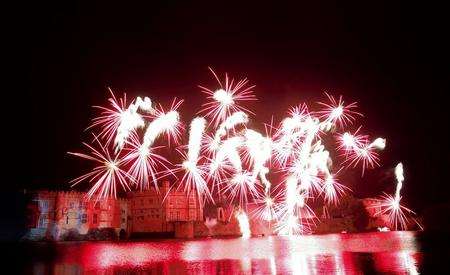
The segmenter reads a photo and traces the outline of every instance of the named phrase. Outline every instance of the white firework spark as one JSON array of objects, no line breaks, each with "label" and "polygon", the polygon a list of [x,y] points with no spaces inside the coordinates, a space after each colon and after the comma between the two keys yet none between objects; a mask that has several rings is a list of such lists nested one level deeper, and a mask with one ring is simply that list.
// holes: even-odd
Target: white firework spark
[{"label": "white firework spark", "polygon": [[203,109],[198,113],[205,113],[205,116],[211,119],[211,123],[216,127],[229,116],[234,112],[242,111],[253,114],[251,111],[240,105],[240,102],[256,100],[255,96],[253,94],[253,88],[256,86],[247,86],[249,80],[243,79],[235,82],[234,79],[230,79],[226,73],[224,83],[222,83],[213,70],[209,68],[212,73],[219,84],[220,88],[215,90],[199,86],[202,90],[202,92],[208,95],[208,99],[212,101],[203,104]]}]

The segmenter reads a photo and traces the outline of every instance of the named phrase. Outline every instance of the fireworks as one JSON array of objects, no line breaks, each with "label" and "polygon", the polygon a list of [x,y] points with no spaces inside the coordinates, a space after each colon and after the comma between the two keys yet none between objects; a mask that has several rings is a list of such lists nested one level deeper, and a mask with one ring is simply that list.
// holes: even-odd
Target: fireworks
[{"label": "fireworks", "polygon": [[[113,92],[109,90],[112,97],[108,99],[112,107],[108,108],[99,106],[93,106],[102,110],[101,116],[94,118],[88,129],[101,127],[98,135],[94,135],[94,142],[100,147],[100,151],[86,143],[82,143],[91,150],[91,155],[69,152],[69,154],[102,163],[90,172],[71,181],[75,185],[86,180],[93,184],[87,194],[89,198],[95,197],[99,199],[117,195],[117,187],[121,186],[123,190],[129,191],[134,184],[141,190],[148,189],[151,181],[157,189],[158,175],[165,175],[169,170],[167,159],[154,152],[165,146],[153,146],[156,139],[163,134],[177,142],[181,133],[182,128],[177,110],[183,101],[173,101],[170,111],[165,112],[163,106],[153,109],[151,100],[147,97],[137,97],[134,103],[127,106],[126,95],[118,101]],[[138,109],[150,114],[155,118],[149,124],[142,139],[134,130],[144,127],[151,116],[138,114]],[[115,151],[111,153],[109,147],[114,139]]]},{"label": "fireworks", "polygon": [[338,198],[343,196],[345,193],[346,189],[349,190],[349,188],[341,184],[336,180],[334,175],[329,174],[326,178],[322,187],[322,190],[324,194],[324,199],[327,204],[332,204],[337,205],[338,203]]},{"label": "fireworks", "polygon": [[276,207],[278,206],[277,202],[275,201],[279,200],[278,196],[276,195],[272,197],[268,194],[264,194],[264,196],[260,198],[256,198],[254,202],[256,206],[254,210],[253,210],[251,214],[258,219],[261,219],[267,221],[271,221],[276,220],[278,211]]},{"label": "fireworks", "polygon": [[147,147],[151,147],[155,141],[157,137],[165,133],[169,141],[171,137],[177,143],[179,139],[181,125],[179,121],[179,115],[177,111],[170,111],[166,113],[162,112],[158,114],[157,118],[150,123],[145,133],[144,138],[144,142],[143,146]]},{"label": "fireworks", "polygon": [[398,201],[400,201],[401,197],[400,196],[400,191],[402,187],[404,179],[403,170],[403,165],[402,163],[398,163],[395,169],[395,173],[397,181],[395,196],[395,200]]},{"label": "fireworks", "polygon": [[147,97],[143,100],[139,97],[137,97],[136,102],[137,103],[131,104],[127,110],[122,112],[120,116],[120,123],[117,129],[117,134],[115,140],[116,147],[116,151],[121,149],[132,131],[138,127],[142,128],[145,124],[144,120],[140,114],[137,111],[141,109],[147,112],[152,112],[153,110],[151,104],[151,100]]},{"label": "fireworks", "polygon": [[355,167],[361,163],[362,169],[362,173],[363,175],[366,168],[372,168],[379,165],[379,156],[377,151],[382,150],[386,147],[386,140],[383,138],[377,138],[370,143],[368,135],[357,135],[361,127],[353,134],[348,133],[350,132],[346,132],[342,135],[338,135],[338,140],[340,144],[338,145],[338,149],[343,150],[343,154],[345,158],[344,164],[345,163],[349,166]]},{"label": "fireworks", "polygon": [[195,190],[200,201],[204,195],[209,199],[213,201],[209,188],[205,180],[206,174],[203,167],[198,165],[199,155],[201,148],[203,132],[204,132],[206,125],[206,120],[201,117],[197,117],[191,122],[190,129],[188,150],[187,159],[183,162],[181,166],[184,171],[184,174],[181,180],[182,185],[184,185],[184,191],[189,194],[193,190]]},{"label": "fireworks", "polygon": [[410,216],[415,214],[413,211],[400,204],[401,199],[400,192],[401,191],[404,179],[403,170],[403,164],[399,163],[395,168],[395,174],[397,181],[396,190],[394,196],[384,193],[378,201],[378,205],[374,206],[381,209],[375,215],[387,215],[390,228],[405,230],[408,224],[411,219],[420,227],[421,227],[419,223],[414,219]]},{"label": "fireworks", "polygon": [[357,108],[357,104],[358,103],[354,102],[348,105],[344,105],[344,101],[342,100],[342,96],[339,97],[339,100],[337,100],[332,96],[327,93],[325,93],[328,98],[330,103],[319,102],[319,104],[325,107],[323,110],[317,112],[320,116],[320,118],[324,118],[328,121],[334,123],[332,124],[337,124],[341,127],[345,127],[347,123],[351,123],[355,120],[355,116],[362,116],[362,114],[355,111],[353,109]]},{"label": "fireworks", "polygon": [[248,217],[244,211],[240,210],[236,213],[236,217],[238,221],[240,230],[242,234],[242,238],[248,238],[252,235],[251,234]]},{"label": "fireworks", "polygon": [[[303,103],[288,110],[287,116],[278,124],[270,123],[270,132],[262,134],[248,125],[253,125],[254,113],[241,104],[256,100],[253,91],[254,86],[248,84],[248,79],[236,81],[226,74],[223,81],[211,70],[219,85],[215,90],[200,86],[208,100],[200,111],[205,117],[196,117],[191,121],[187,138],[178,110],[184,100],[174,99],[168,109],[146,97],[138,97],[128,105],[125,97],[117,99],[111,90],[110,107],[96,107],[103,111],[94,119],[88,130],[98,130],[94,143],[100,146],[99,150],[86,143],[92,154],[69,153],[99,163],[91,172],[73,180],[74,185],[86,180],[92,184],[88,197],[116,196],[119,187],[126,191],[134,187],[142,191],[151,187],[151,182],[156,189],[158,179],[171,175],[177,177],[177,186],[187,193],[194,192],[201,203],[227,195],[229,204],[239,206],[238,219],[243,236],[251,235],[246,212],[248,203],[256,204],[255,217],[275,223],[275,232],[291,235],[311,232],[317,217],[308,205],[310,199],[321,199],[324,205],[336,205],[349,188],[339,182],[336,174],[344,168],[353,168],[360,165],[363,170],[379,165],[379,152],[385,148],[386,140],[382,138],[371,139],[366,135],[359,134],[360,126],[354,133],[344,129],[363,115],[356,111],[357,103],[344,104],[342,97],[336,98],[326,93],[329,103],[318,102],[321,109],[312,111]],[[394,217],[393,223],[401,226],[406,218],[402,211],[410,211],[400,205],[402,181],[399,167],[396,195],[385,198],[385,211]],[[175,143],[182,158],[173,165],[159,153],[170,146],[171,141]],[[323,138],[328,135],[335,135],[337,140],[337,148],[330,148]],[[340,153],[344,161],[331,160],[331,156]],[[272,178],[275,173],[283,180]],[[180,144],[188,138],[187,145]]]},{"label": "fireworks", "polygon": [[261,181],[265,187],[265,193],[268,193],[271,185],[266,176],[269,170],[264,164],[270,159],[272,150],[272,141],[270,138],[264,137],[259,133],[253,130],[246,130],[244,135],[246,139],[245,143],[247,150],[248,155],[247,157],[248,161],[252,164],[253,168],[253,177],[255,180],[259,176]]},{"label": "fireworks", "polygon": [[247,86],[249,80],[243,79],[235,82],[234,79],[230,79],[226,73],[224,83],[218,78],[214,71],[210,68],[210,70],[219,84],[220,88],[216,90],[209,89],[202,86],[198,86],[202,89],[202,92],[208,95],[208,99],[212,100],[212,101],[205,103],[200,113],[205,113],[205,116],[211,119],[211,123],[216,127],[229,116],[234,112],[241,111],[251,113],[251,111],[238,104],[242,101],[247,101],[256,100],[252,89],[256,86]]},{"label": "fireworks", "polygon": [[102,146],[98,139],[95,137],[96,143],[100,146],[100,150],[96,149],[92,146],[86,143],[83,143],[87,148],[91,150],[90,154],[76,153],[69,152],[69,154],[98,163],[98,166],[94,167],[91,172],[85,174],[71,181],[72,186],[86,180],[93,184],[93,185],[87,195],[89,199],[95,196],[99,197],[116,196],[117,190],[117,184],[119,184],[125,189],[130,190],[129,184],[134,182],[134,178],[121,168],[123,161],[116,157],[112,157],[110,153],[106,147]]},{"label": "fireworks", "polygon": [[93,119],[91,124],[86,130],[93,128],[100,128],[100,132],[97,136],[100,138],[106,138],[106,144],[109,144],[114,138],[118,129],[121,124],[122,119],[122,115],[126,112],[127,108],[126,98],[126,94],[118,100],[111,89],[108,89],[111,95],[111,96],[108,100],[111,106],[110,108],[101,106],[94,106],[94,108],[101,110],[101,115]]},{"label": "fireworks", "polygon": [[157,180],[158,180],[158,176],[168,169],[169,162],[166,158],[154,152],[164,147],[160,146],[149,148],[140,142],[137,134],[132,133],[127,144],[130,146],[126,149],[128,152],[123,158],[124,165],[130,164],[128,171],[130,175],[134,178],[136,183],[141,191],[150,188],[150,182],[152,181],[156,189],[158,189]]}]

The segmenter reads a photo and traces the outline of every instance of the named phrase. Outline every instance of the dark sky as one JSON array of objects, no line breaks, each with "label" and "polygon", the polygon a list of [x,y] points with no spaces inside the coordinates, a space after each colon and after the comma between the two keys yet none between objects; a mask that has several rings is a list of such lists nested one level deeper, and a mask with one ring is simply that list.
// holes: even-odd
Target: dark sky
[{"label": "dark sky", "polygon": [[271,113],[280,120],[289,107],[305,101],[316,107],[314,102],[324,99],[323,90],[342,95],[348,102],[357,100],[365,117],[358,122],[369,135],[387,137],[388,146],[381,156],[382,167],[370,171],[361,179],[359,170],[349,171],[349,182],[357,196],[375,196],[383,191],[394,192],[394,179],[387,176],[398,161],[404,162],[406,177],[403,193],[407,203],[417,209],[448,200],[447,160],[448,142],[448,110],[445,105],[444,94],[448,92],[448,44],[444,41],[448,33],[443,7],[414,4],[383,4],[376,1],[369,4],[287,5],[247,4],[222,1],[215,4],[189,5],[168,1],[164,4],[128,5],[121,3],[83,4],[39,3],[38,7],[29,7],[30,16],[22,22],[25,28],[23,46],[30,55],[26,65],[31,107],[27,122],[31,123],[30,168],[20,172],[10,186],[17,188],[36,188],[67,189],[69,180],[80,175],[87,167],[65,152],[83,149],[80,143],[90,137],[83,131],[94,114],[91,105],[104,105],[108,94],[106,88],[111,87],[118,95],[125,91],[128,96],[146,95],[159,102],[168,103],[175,96],[186,99],[181,111],[183,121],[189,121],[204,99],[197,86],[215,84],[206,67],[211,66],[219,73],[227,72],[236,77],[248,77],[253,84],[259,101],[250,106],[258,114],[254,124],[269,121]]}]

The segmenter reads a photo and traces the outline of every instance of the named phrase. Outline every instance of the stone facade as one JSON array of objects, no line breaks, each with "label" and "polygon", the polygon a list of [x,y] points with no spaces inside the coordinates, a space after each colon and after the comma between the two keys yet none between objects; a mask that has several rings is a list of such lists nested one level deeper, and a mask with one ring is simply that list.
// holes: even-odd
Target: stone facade
[{"label": "stone facade", "polygon": [[34,193],[28,207],[29,231],[24,238],[35,240],[64,240],[69,236],[84,239],[88,236],[97,234],[103,230],[109,229],[116,236],[128,236],[134,233],[156,233],[173,232],[176,236],[177,230],[187,232],[178,232],[178,236],[193,237],[193,222],[203,221],[203,209],[197,198],[193,193],[188,196],[182,192],[170,188],[169,182],[164,182],[159,190],[152,188],[144,192],[129,193],[126,199],[120,198],[108,198],[100,200],[88,200],[85,193],[71,191],[69,192],[39,191]]},{"label": "stone facade", "polygon": [[199,221],[203,221],[203,208],[194,192],[187,195],[183,192],[170,187],[168,182],[164,182],[158,191],[153,187],[143,192],[130,193],[128,197],[129,204],[129,208],[131,212],[129,226],[129,233],[163,233],[174,232],[176,236],[186,236],[193,237],[193,234],[178,232],[186,230],[191,231],[192,222]]},{"label": "stone facade", "polygon": [[125,233],[127,229],[128,201],[124,199],[109,198],[97,201],[93,200],[87,200],[84,193],[71,191],[69,192],[39,191],[34,194],[28,208],[31,211],[29,227],[29,231],[26,238],[35,239],[62,240],[69,234],[84,235],[96,229],[109,228],[113,228],[118,235],[122,229]]}]

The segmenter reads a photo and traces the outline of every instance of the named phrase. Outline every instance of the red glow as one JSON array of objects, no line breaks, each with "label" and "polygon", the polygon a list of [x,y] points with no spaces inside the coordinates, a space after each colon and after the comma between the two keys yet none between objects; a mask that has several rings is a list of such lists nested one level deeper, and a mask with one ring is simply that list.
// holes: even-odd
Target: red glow
[{"label": "red glow", "polygon": [[87,272],[106,270],[111,271],[152,270],[163,274],[192,272],[206,274],[223,272],[228,273],[258,273],[269,274],[299,272],[304,272],[318,274],[328,273],[339,274],[359,274],[368,268],[381,272],[395,273],[414,272],[421,263],[421,253],[417,250],[413,232],[390,232],[388,233],[337,234],[309,236],[272,237],[264,238],[238,239],[207,239],[187,241],[171,240],[165,240],[156,242],[92,243],[74,243],[58,244],[56,249],[59,257],[53,265],[66,269],[74,268]]}]

